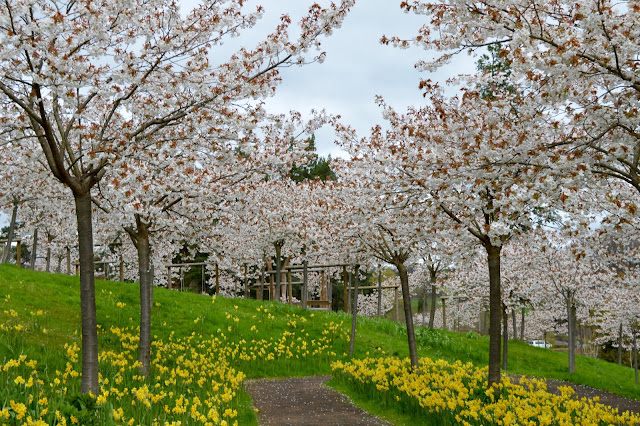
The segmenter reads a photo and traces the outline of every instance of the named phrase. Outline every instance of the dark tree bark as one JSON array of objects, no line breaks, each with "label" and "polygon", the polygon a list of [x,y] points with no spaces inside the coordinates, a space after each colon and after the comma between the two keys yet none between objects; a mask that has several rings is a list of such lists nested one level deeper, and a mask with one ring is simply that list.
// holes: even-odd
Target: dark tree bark
[{"label": "dark tree bark", "polygon": [[520,340],[523,341],[524,341],[525,320],[525,310],[524,306],[521,310],[521,317],[520,336]]},{"label": "dark tree bark", "polygon": [[443,330],[447,330],[446,311],[446,298],[442,297],[441,300],[442,314],[443,326]]},{"label": "dark tree bark", "polygon": [[140,371],[145,377],[149,377],[150,369],[151,327],[152,281],[152,272],[150,259],[151,255],[151,249],[149,235],[149,224],[143,221],[140,216],[136,214],[136,228],[130,227],[124,227],[137,250],[140,282],[140,328],[139,357],[138,359],[141,364]]},{"label": "dark tree bark", "polygon": [[633,358],[635,377],[635,384],[638,385],[638,361],[637,340],[637,333],[635,329],[633,331]]},{"label": "dark tree bark", "polygon": [[355,343],[356,328],[357,320],[357,302],[358,298],[359,276],[359,265],[355,265],[353,279],[354,277],[354,293],[352,298],[353,302],[352,307],[352,321],[350,339],[349,353],[349,357],[352,357],[353,355]]},{"label": "dark tree bark", "polygon": [[495,384],[499,384],[501,377],[500,365],[501,351],[501,320],[502,316],[501,285],[500,260],[501,254],[501,246],[494,246],[487,240],[484,245],[488,256],[488,261],[490,284],[489,311],[489,334],[490,338],[489,349],[489,360],[488,385],[490,388]]},{"label": "dark tree bark", "polygon": [[18,204],[14,203],[8,232],[7,239],[3,254],[2,263],[9,263],[9,260],[11,252],[11,247],[14,237],[15,231],[15,227],[17,216]]},{"label": "dark tree bark", "polygon": [[575,373],[575,348],[576,334],[575,330],[576,326],[576,311],[575,307],[574,296],[572,292],[568,292],[566,299],[566,304],[568,324],[568,365],[569,373]]},{"label": "dark tree bark", "polygon": [[82,334],[82,373],[81,388],[83,393],[91,392],[97,396],[100,390],[99,383],[97,322],[96,318],[94,262],[93,251],[92,208],[90,189],[84,192],[78,193],[74,190],[74,197],[76,210],[79,251],[80,284],[81,300]]},{"label": "dark tree bark", "polygon": [[32,246],[30,264],[30,268],[31,270],[35,270],[35,264],[37,257],[38,232],[38,229],[37,225],[34,229],[33,241]]},{"label": "dark tree bark", "polygon": [[50,240],[47,248],[46,261],[46,266],[45,270],[49,273],[50,272],[51,256],[51,255]]},{"label": "dark tree bark", "polygon": [[283,293],[283,285],[281,277],[281,270],[282,266],[281,257],[281,253],[284,242],[280,240],[274,243],[274,246],[276,254],[276,275],[275,273],[276,300],[280,300]]},{"label": "dark tree bark", "polygon": [[429,268],[430,276],[431,292],[430,293],[430,308],[428,328],[433,329],[436,309],[436,285],[435,285],[437,277],[436,272],[433,268]]},{"label": "dark tree bark", "polygon": [[411,305],[411,298],[408,280],[408,272],[404,264],[405,259],[395,254],[394,259],[394,264],[399,272],[403,298],[403,304],[405,316],[408,342],[411,364],[414,369],[417,369],[419,365],[413,320]]},{"label": "dark tree bark", "polygon": [[509,338],[508,327],[508,316],[506,306],[503,306],[503,328],[502,332],[503,334],[502,338],[503,342],[502,349],[502,369],[506,371],[508,368],[508,342]]},{"label": "dark tree bark", "polygon": [[515,308],[511,311],[512,317],[513,335],[514,340],[515,338],[516,340],[518,335],[517,330],[517,325],[516,312]]},{"label": "dark tree bark", "polygon": [[622,366],[622,352],[623,334],[622,323],[620,323],[619,328],[618,347],[618,364]]},{"label": "dark tree bark", "polygon": [[381,309],[382,303],[382,271],[380,268],[378,275],[378,284],[377,305],[377,315],[378,317],[382,316],[382,307]]}]

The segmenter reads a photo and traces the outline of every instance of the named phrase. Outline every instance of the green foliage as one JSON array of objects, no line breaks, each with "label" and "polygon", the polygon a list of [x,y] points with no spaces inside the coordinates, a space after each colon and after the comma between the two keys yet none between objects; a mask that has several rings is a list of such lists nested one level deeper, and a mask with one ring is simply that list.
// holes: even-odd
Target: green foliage
[{"label": "green foliage", "polygon": [[310,139],[307,140],[308,145],[305,149],[309,155],[309,159],[307,163],[300,165],[294,165],[289,173],[290,178],[294,181],[299,183],[308,180],[313,180],[318,179],[324,182],[328,179],[333,180],[337,179],[336,175],[330,167],[331,157],[327,156],[326,158],[317,155],[315,143],[315,135],[312,135]]},{"label": "green foliage", "polygon": [[511,65],[502,53],[502,44],[493,44],[488,46],[488,53],[481,56],[476,65],[478,70],[482,73],[490,75],[490,80],[488,84],[479,87],[483,98],[494,99],[497,93],[514,93],[515,89],[510,81],[511,71]]}]

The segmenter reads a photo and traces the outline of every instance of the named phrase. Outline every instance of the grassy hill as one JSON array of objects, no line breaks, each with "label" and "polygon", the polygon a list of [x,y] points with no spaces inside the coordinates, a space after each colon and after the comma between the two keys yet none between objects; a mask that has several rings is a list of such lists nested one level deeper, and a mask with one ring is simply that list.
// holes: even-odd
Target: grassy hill
[{"label": "grassy hill", "polygon": [[[261,301],[217,298],[155,288],[152,313],[153,359],[151,378],[138,376],[136,361],[139,289],[137,285],[97,281],[96,292],[101,358],[101,397],[81,396],[79,373],[80,320],[79,283],[76,277],[22,270],[12,266],[0,265],[0,384],[0,422],[20,424],[26,421],[67,424],[161,423],[180,420],[184,424],[251,424],[257,421],[240,383],[246,378],[330,374],[332,361],[347,359],[350,317],[343,313],[305,311],[288,305]],[[603,389],[631,398],[640,399],[640,388],[635,385],[632,369],[585,357],[577,357],[577,373],[568,375],[566,355],[512,341],[509,350],[509,373],[560,379]],[[451,361],[459,360],[484,367],[488,358],[488,337],[419,328],[417,337],[420,356]],[[355,357],[408,356],[404,325],[384,319],[359,318]]]}]

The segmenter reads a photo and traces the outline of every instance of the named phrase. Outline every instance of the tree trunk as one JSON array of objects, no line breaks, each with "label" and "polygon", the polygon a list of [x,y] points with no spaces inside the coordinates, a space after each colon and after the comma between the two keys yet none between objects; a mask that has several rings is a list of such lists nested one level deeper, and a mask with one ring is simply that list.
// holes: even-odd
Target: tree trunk
[{"label": "tree trunk", "polygon": [[378,275],[378,284],[377,305],[377,316],[380,317],[382,316],[382,271],[380,268]]},{"label": "tree trunk", "polygon": [[502,329],[503,334],[502,338],[503,342],[502,351],[502,369],[506,371],[508,368],[508,316],[506,306],[503,306],[503,331]]},{"label": "tree trunk", "polygon": [[636,330],[633,330],[633,360],[635,376],[635,384],[638,385],[638,363],[637,342],[637,334]]},{"label": "tree trunk", "polygon": [[48,242],[47,252],[46,257],[46,272],[50,272],[51,257],[51,253],[50,242]]},{"label": "tree trunk", "polygon": [[11,247],[13,240],[15,231],[15,227],[17,216],[18,205],[16,202],[13,207],[11,219],[7,236],[7,240],[2,259],[2,263],[9,263],[9,260],[11,252]]},{"label": "tree trunk", "polygon": [[402,291],[407,334],[409,349],[411,364],[414,369],[417,369],[419,364],[417,350],[411,307],[410,288],[409,290],[408,273],[404,263],[396,257],[394,263],[399,272],[400,280]]},{"label": "tree trunk", "polygon": [[244,267],[244,297],[245,299],[249,298],[249,294],[248,277],[247,275],[248,271],[248,266],[245,262]]},{"label": "tree trunk", "polygon": [[518,334],[517,331],[517,325],[516,312],[515,308],[511,311],[512,317],[513,335],[513,339],[517,339]]},{"label": "tree trunk", "polygon": [[523,341],[524,341],[525,320],[525,310],[524,306],[521,310],[521,317],[520,336],[520,340]]},{"label": "tree trunk", "polygon": [[569,294],[566,303],[568,319],[568,363],[569,373],[574,373],[575,371],[575,307],[573,299],[573,294]]},{"label": "tree trunk", "polygon": [[490,284],[489,309],[489,334],[490,338],[489,351],[489,359],[488,386],[491,387],[495,384],[499,384],[501,377],[500,365],[501,351],[501,313],[502,309],[501,292],[501,277],[500,266],[501,246],[496,247],[487,242],[485,248],[487,252]]},{"label": "tree trunk", "polygon": [[149,377],[150,369],[151,326],[151,290],[152,286],[150,261],[151,253],[148,225],[141,219],[139,215],[136,215],[136,228],[130,227],[125,228],[137,250],[140,288],[140,320],[139,361],[141,365],[140,371],[145,377]]},{"label": "tree trunk", "polygon": [[351,305],[352,297],[351,288],[350,290],[352,278],[352,273],[349,271],[347,274],[347,295],[346,303],[347,309],[347,313],[348,313],[352,312]]},{"label": "tree trunk", "polygon": [[67,275],[71,275],[71,258],[70,249],[67,245],[66,250],[66,265],[67,263],[66,272]]},{"label": "tree trunk", "polygon": [[38,232],[38,230],[37,225],[34,229],[32,248],[31,253],[30,268],[31,270],[35,270],[35,266],[37,255]]},{"label": "tree trunk", "polygon": [[276,255],[276,272],[275,276],[276,296],[276,300],[280,300],[282,293],[281,267],[282,266],[281,261],[281,256],[282,244],[279,242],[274,243]]},{"label": "tree trunk", "polygon": [[428,325],[429,329],[433,329],[436,309],[436,287],[435,283],[437,278],[435,270],[430,269],[430,281],[431,285],[430,300],[430,304],[429,321]]},{"label": "tree trunk", "polygon": [[356,325],[357,321],[357,303],[358,297],[359,275],[359,265],[356,265],[353,277],[354,279],[354,289],[352,309],[352,320],[350,340],[349,353],[349,357],[352,357],[353,355],[355,343]]},{"label": "tree trunk", "polygon": [[[303,286],[301,298],[302,298],[302,307],[303,309],[307,309],[308,301],[308,261],[305,259],[303,262]],[[261,293],[262,291],[262,283],[261,285]],[[262,296],[259,298],[262,299]]]},{"label": "tree trunk", "polygon": [[446,298],[442,297],[441,299],[442,313],[443,326],[443,330],[447,330],[446,313]]},{"label": "tree trunk", "polygon": [[618,364],[621,365],[622,365],[622,352],[623,334],[622,323],[620,323],[619,329],[618,348]]},{"label": "tree trunk", "polygon": [[99,383],[97,321],[96,316],[93,240],[91,195],[89,189],[84,193],[74,193],[77,221],[81,303],[82,331],[82,368],[81,391],[85,393],[92,392],[94,396],[98,396],[100,392]]}]

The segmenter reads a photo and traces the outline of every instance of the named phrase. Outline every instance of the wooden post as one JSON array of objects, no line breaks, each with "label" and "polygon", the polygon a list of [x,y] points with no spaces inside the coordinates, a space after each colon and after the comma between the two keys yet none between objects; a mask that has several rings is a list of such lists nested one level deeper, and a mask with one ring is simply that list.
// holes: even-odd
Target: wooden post
[{"label": "wooden post", "polygon": [[348,281],[347,270],[346,266],[343,266],[343,298],[344,312],[348,312],[349,308],[348,307]]},{"label": "wooden post", "polygon": [[219,293],[219,267],[218,263],[216,263],[215,272],[215,287],[216,295],[220,294]]},{"label": "wooden post", "polygon": [[184,291],[184,272],[182,266],[180,266],[179,269],[180,288],[180,291]]},{"label": "wooden post", "polygon": [[18,239],[16,241],[17,246],[16,249],[16,263],[19,268],[21,268],[21,241],[22,240]]},{"label": "wooden post", "polygon": [[105,280],[109,281],[109,262],[105,262],[104,265],[104,270]]},{"label": "wooden post", "polygon": [[377,315],[378,317],[382,316],[381,312],[382,298],[382,272],[381,267],[379,267],[378,281],[378,285],[377,306]]},{"label": "wooden post", "polygon": [[399,321],[399,313],[398,298],[399,300],[398,293],[398,287],[395,288],[394,301],[395,308],[394,311],[395,311],[394,318],[395,321]]},{"label": "wooden post", "polygon": [[[169,289],[173,289],[173,284],[171,274],[171,266],[167,266],[167,288]],[[121,273],[122,275],[122,272]]]},{"label": "wooden post", "polygon": [[291,304],[292,304],[292,274],[291,270],[288,270],[287,273],[288,293],[288,303]]},{"label": "wooden post", "polygon": [[308,296],[308,261],[304,259],[303,266],[303,279],[302,296],[301,294],[302,300],[302,307],[303,309],[307,309]]},{"label": "wooden post", "polygon": [[122,254],[120,254],[119,271],[119,280],[120,282],[124,282],[124,264]]}]

